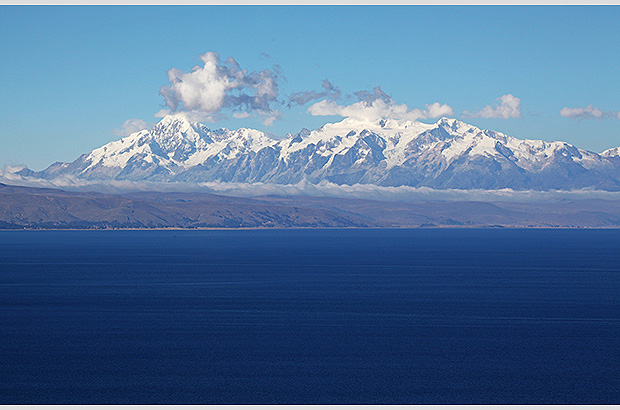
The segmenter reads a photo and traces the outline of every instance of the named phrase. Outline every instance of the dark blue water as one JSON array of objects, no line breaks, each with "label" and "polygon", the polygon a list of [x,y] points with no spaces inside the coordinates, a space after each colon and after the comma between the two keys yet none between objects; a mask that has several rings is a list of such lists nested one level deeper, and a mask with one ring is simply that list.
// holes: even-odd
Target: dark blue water
[{"label": "dark blue water", "polygon": [[203,403],[207,404],[320,403],[505,403],[579,403],[620,404],[620,230],[267,230],[263,231],[146,231],[0,232],[0,403]]}]

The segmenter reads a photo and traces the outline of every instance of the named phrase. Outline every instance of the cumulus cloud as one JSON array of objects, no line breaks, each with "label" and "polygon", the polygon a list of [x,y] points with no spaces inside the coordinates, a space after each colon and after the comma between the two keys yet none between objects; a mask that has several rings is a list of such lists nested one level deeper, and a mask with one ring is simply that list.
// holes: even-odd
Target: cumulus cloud
[{"label": "cumulus cloud", "polygon": [[278,66],[256,72],[252,72],[242,68],[234,58],[230,57],[225,61],[221,61],[218,54],[213,52],[208,52],[199,57],[203,65],[197,65],[188,73],[172,67],[168,72],[169,84],[160,89],[160,94],[164,97],[167,108],[159,112],[159,116],[172,113],[183,112],[187,113],[194,117],[213,122],[221,118],[223,109],[229,109],[243,115],[253,113],[268,118],[275,117],[273,105],[278,103],[279,90],[278,85],[280,75]]},{"label": "cumulus cloud", "polygon": [[505,119],[514,118],[521,118],[521,100],[511,94],[506,94],[497,99],[498,103],[494,108],[488,105],[478,112],[474,113],[467,111],[463,113],[463,117],[478,118],[501,118]]},{"label": "cumulus cloud", "polygon": [[309,102],[323,98],[328,98],[332,100],[335,100],[339,98],[341,94],[341,90],[337,87],[332,84],[328,79],[324,79],[322,83],[322,91],[317,91],[313,90],[309,91],[303,91],[294,93],[289,97],[289,101],[288,106],[290,107],[296,105],[304,105]]},{"label": "cumulus cloud", "polygon": [[135,118],[133,118],[125,121],[121,127],[112,131],[114,135],[120,136],[122,137],[127,136],[133,133],[149,128],[149,124],[143,120]]},{"label": "cumulus cloud", "polygon": [[441,104],[437,102],[425,105],[425,111],[424,109],[425,117],[423,118],[435,118],[447,116],[451,116],[454,114],[454,110],[450,106],[446,104]]},{"label": "cumulus cloud", "polygon": [[323,100],[316,103],[309,107],[308,112],[314,116],[327,116],[336,115],[363,119],[373,121],[383,118],[406,120],[414,121],[419,119],[434,118],[445,116],[453,115],[454,111],[451,107],[445,104],[435,103],[426,105],[424,109],[411,109],[405,104],[398,104],[387,94],[380,87],[376,87],[371,91],[358,91],[355,94],[359,101],[349,105],[340,105],[334,101]]},{"label": "cumulus cloud", "polygon": [[160,95],[164,98],[165,107],[155,115],[161,117],[171,114],[182,114],[192,121],[203,122],[217,122],[232,113],[233,118],[242,119],[258,116],[264,125],[270,126],[284,115],[278,108],[300,106],[315,102],[307,111],[313,115],[337,115],[375,120],[383,118],[414,120],[454,115],[454,110],[449,105],[437,103],[428,104],[423,108],[410,109],[406,104],[398,104],[378,86],[371,90],[363,90],[353,93],[358,102],[348,105],[341,105],[336,102],[342,95],[341,89],[325,78],[319,90],[293,92],[286,101],[279,100],[279,82],[282,77],[279,66],[275,65],[270,69],[253,72],[245,69],[231,56],[223,62],[216,52],[208,52],[200,56],[201,63],[186,72],[172,67],[168,72],[168,84],[160,88]]},{"label": "cumulus cloud", "polygon": [[607,117],[620,119],[620,112],[609,112],[603,111],[597,107],[595,107],[591,104],[585,107],[581,107],[573,108],[565,107],[560,111],[560,115],[565,118],[584,119],[602,119]]}]

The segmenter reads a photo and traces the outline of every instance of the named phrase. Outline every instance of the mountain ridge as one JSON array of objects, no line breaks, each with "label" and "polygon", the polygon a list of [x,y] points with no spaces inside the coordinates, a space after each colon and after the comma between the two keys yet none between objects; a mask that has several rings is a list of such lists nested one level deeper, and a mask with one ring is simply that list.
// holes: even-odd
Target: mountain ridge
[{"label": "mountain ridge", "polygon": [[117,180],[173,182],[229,182],[293,184],[305,181],[312,183],[330,182],[342,185],[371,184],[382,186],[406,186],[442,189],[536,189],[541,190],[590,188],[620,192],[620,148],[613,148],[598,154],[561,141],[521,140],[499,132],[484,130],[456,119],[443,118],[432,124],[413,121],[386,119],[371,121],[348,118],[336,123],[329,123],[312,132],[306,129],[279,140],[272,138],[262,131],[245,128],[212,130],[202,124],[188,121],[182,114],[165,117],[151,129],[137,132],[84,154],[71,163],[56,163],[42,171],[21,170],[17,174],[46,179],[68,176],[90,180]]}]

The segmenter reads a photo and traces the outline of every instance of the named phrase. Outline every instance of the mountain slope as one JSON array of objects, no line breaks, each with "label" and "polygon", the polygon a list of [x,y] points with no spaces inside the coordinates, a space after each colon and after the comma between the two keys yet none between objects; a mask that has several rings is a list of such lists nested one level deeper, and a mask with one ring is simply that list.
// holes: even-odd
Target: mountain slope
[{"label": "mountain slope", "polygon": [[140,131],[118,141],[112,142],[81,156],[72,163],[57,163],[40,172],[22,171],[22,175],[51,179],[64,176],[94,180],[135,180],[199,182],[228,182],[294,184],[303,181],[314,183],[325,181],[340,184],[374,184],[384,186],[402,186],[469,189],[534,189],[538,190],[591,188],[620,191],[620,159],[617,148],[599,154],[578,148],[568,143],[522,140],[489,130],[483,130],[454,119],[443,118],[433,125],[412,121],[383,120],[370,122],[348,118],[338,123],[328,124],[314,131],[305,130],[280,140],[271,138],[261,131],[248,129],[230,130],[211,130],[201,124],[188,122],[182,115],[164,117],[153,129]]},{"label": "mountain slope", "polygon": [[125,195],[110,195],[93,192],[81,193],[50,189],[11,186],[0,184],[0,228],[188,228],[211,227],[225,228],[262,227],[282,228],[289,227],[358,227],[371,226],[362,219],[340,212],[279,204],[256,200],[233,198],[209,194],[195,196],[182,194],[175,196],[165,193]]},{"label": "mountain slope", "polygon": [[0,185],[0,229],[56,229],[77,228],[90,229],[113,228],[247,228],[342,227],[409,227],[455,226],[462,227],[620,227],[620,200],[558,200],[527,203],[511,202],[450,201],[389,202],[370,200],[321,197],[287,196],[267,196],[253,199],[222,196],[205,193],[178,193],[142,192],[113,195],[90,192],[86,193],[70,192],[60,190]]}]

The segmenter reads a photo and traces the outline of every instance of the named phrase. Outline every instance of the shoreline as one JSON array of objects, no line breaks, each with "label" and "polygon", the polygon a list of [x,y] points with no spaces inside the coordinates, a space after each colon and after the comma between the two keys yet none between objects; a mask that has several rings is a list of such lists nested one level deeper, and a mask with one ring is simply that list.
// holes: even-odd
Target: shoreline
[{"label": "shoreline", "polygon": [[199,227],[193,228],[173,227],[151,228],[14,228],[4,229],[0,228],[0,232],[67,231],[254,231],[263,230],[268,231],[279,230],[283,231],[290,230],[436,230],[464,230],[468,229],[475,230],[620,230],[620,226],[597,227],[597,226],[498,226],[472,225],[468,226],[450,225],[439,225],[435,226],[403,226],[381,227],[272,227],[238,227],[234,228],[226,227]]}]

